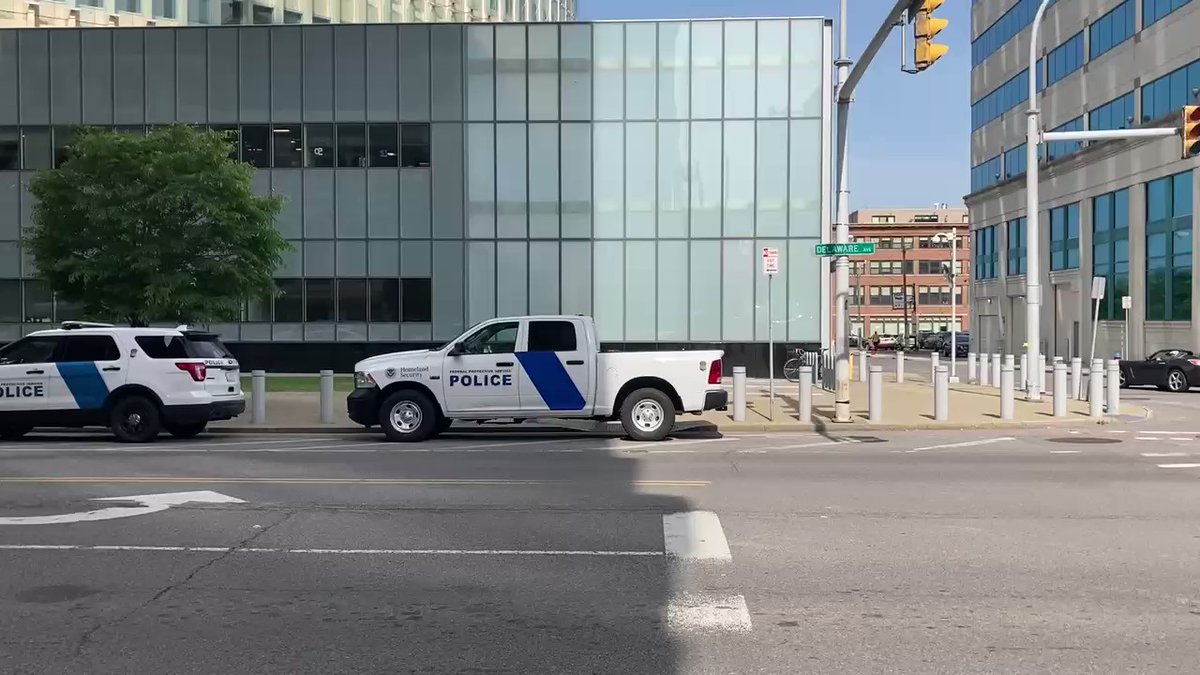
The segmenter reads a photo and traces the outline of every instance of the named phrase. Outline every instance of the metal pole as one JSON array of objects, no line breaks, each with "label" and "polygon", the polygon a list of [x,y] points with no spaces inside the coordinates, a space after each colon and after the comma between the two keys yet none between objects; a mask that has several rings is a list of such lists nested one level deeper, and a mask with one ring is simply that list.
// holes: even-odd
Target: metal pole
[{"label": "metal pole", "polygon": [[1119,363],[1115,358],[1107,361],[1106,381],[1107,389],[1107,410],[1110,417],[1115,416],[1119,414],[1119,391],[1120,382]]},{"label": "metal pole", "polygon": [[1000,375],[1000,415],[1002,420],[1010,420],[1014,419],[1015,408],[1014,407],[1014,377],[1013,366],[1010,362],[1002,367]]},{"label": "metal pole", "polygon": [[910,329],[909,316],[909,305],[908,301],[909,287],[907,276],[907,247],[901,241],[902,259],[902,286],[903,310],[904,314],[903,319],[904,322],[903,335],[900,339],[905,341],[902,346],[906,345]]},{"label": "metal pole", "polygon": [[1082,400],[1082,358],[1077,356],[1071,359],[1070,370],[1072,399],[1078,400]]},{"label": "metal pole", "polygon": [[[849,211],[848,152],[848,119],[850,107],[850,90],[847,86],[851,71],[851,62],[848,56],[847,0],[841,0],[839,16],[839,56],[836,62],[838,87],[836,123],[837,127],[837,190],[835,228],[835,242],[841,244],[849,243],[848,215]],[[848,256],[837,256],[834,261],[835,269],[835,373],[835,410],[834,421],[839,422],[849,422],[851,418],[850,411],[849,355],[847,297],[849,285]]]},{"label": "metal pole", "polygon": [[768,327],[768,352],[769,374],[769,404],[768,419],[773,421],[775,397],[774,378],[775,378],[773,340],[772,307],[772,283],[774,275],[768,275],[767,283],[768,287],[768,305],[767,309]]},{"label": "metal pole", "polygon": [[744,422],[746,418],[746,366],[733,366],[733,420],[736,422]]},{"label": "metal pole", "polygon": [[1124,308],[1124,332],[1123,339],[1122,358],[1126,359],[1130,358],[1128,345],[1129,337],[1129,308]]},{"label": "metal pole", "polygon": [[1060,418],[1067,416],[1067,402],[1068,398],[1067,385],[1067,370],[1065,364],[1061,363],[1054,364],[1053,379],[1053,413],[1055,417]]},{"label": "metal pole", "polygon": [[803,424],[811,423],[812,417],[812,366],[800,366],[799,395],[798,421]]},{"label": "metal pole", "polygon": [[[1039,246],[1040,242],[1038,219],[1039,211],[1039,177],[1038,148],[1040,128],[1040,118],[1037,94],[1037,53],[1040,28],[1046,9],[1052,0],[1041,0],[1032,22],[1029,46],[1028,77],[1028,96],[1029,108],[1027,112],[1026,135],[1027,166],[1026,173],[1026,212],[1027,232],[1031,235],[1026,237],[1026,262],[1028,272],[1025,276],[1026,328],[1026,350],[1029,364],[1037,364],[1040,347],[1040,317],[1041,299]],[[1036,381],[1028,383],[1027,396],[1030,401],[1041,401],[1041,393]]]},{"label": "metal pole", "polygon": [[322,424],[332,424],[334,420],[334,374],[332,370],[320,370],[320,420]]},{"label": "metal pole", "polygon": [[1103,362],[1099,359],[1092,359],[1088,377],[1089,383],[1089,413],[1091,418],[1096,419],[1100,419],[1103,415],[1104,400],[1103,375]]},{"label": "metal pole", "polygon": [[869,370],[868,399],[869,397],[869,423],[876,424],[882,422],[883,410],[883,400],[882,391],[883,387],[882,366],[872,365]]},{"label": "metal pole", "polygon": [[252,370],[252,390],[251,394],[252,412],[251,421],[255,424],[262,424],[266,422],[266,404],[265,381],[266,373],[262,370]]},{"label": "metal pole", "polygon": [[935,369],[934,390],[934,417],[935,421],[948,421],[949,374],[946,366],[939,366]]},{"label": "metal pole", "polygon": [[952,228],[951,233],[952,258],[950,272],[951,314],[951,353],[950,380],[957,383],[957,367],[956,363],[957,353],[957,319],[956,315],[957,293],[957,243],[958,237],[956,228]]}]

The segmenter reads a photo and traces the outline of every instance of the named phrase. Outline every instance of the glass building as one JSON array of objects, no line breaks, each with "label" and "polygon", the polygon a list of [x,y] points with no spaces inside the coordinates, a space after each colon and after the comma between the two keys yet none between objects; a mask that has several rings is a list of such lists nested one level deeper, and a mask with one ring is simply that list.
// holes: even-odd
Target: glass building
[{"label": "glass building", "polygon": [[[33,206],[26,187],[34,172],[60,161],[73,124],[140,129],[177,122],[236,132],[240,160],[256,166],[255,190],[283,195],[287,203],[276,225],[293,246],[277,275],[282,296],[248,304],[241,322],[216,327],[248,365],[273,369],[347,368],[362,355],[448,340],[475,322],[499,315],[573,313],[594,315],[606,348],[723,344],[745,364],[765,364],[769,316],[777,344],[819,343],[828,332],[828,274],[813,249],[829,228],[831,27],[823,18],[692,22],[372,25],[0,30],[0,89],[17,95],[0,98],[0,341],[79,314],[45,290],[18,246]],[[783,262],[770,290],[759,263],[762,247],[779,248]]]}]

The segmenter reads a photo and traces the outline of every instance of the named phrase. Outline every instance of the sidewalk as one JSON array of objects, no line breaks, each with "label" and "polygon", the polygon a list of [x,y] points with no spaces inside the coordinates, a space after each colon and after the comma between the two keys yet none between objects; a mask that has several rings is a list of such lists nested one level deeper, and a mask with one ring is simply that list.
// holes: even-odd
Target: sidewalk
[{"label": "sidewalk", "polygon": [[[1087,401],[1068,401],[1068,417],[1061,419],[1052,417],[1052,398],[1048,393],[1040,403],[1027,402],[1018,395],[1014,407],[1014,421],[1001,421],[998,389],[965,384],[951,385],[948,422],[938,422],[933,419],[933,389],[927,384],[885,382],[883,420],[879,425],[867,422],[867,385],[856,381],[851,383],[852,423],[834,423],[834,398],[832,393],[813,387],[813,418],[807,422],[797,419],[799,385],[777,380],[774,415],[770,412],[766,380],[751,382],[747,388],[747,413],[745,422],[734,422],[732,408],[725,412],[710,411],[698,416],[687,415],[677,418],[680,425],[713,427],[722,432],[751,432],[837,430],[902,430],[1006,428],[1089,423]],[[349,420],[345,408],[345,393],[334,393],[334,424],[326,425],[319,422],[319,394],[312,392],[269,392],[267,396],[267,424],[255,425],[250,420],[251,401],[248,393],[247,412],[235,420],[214,423],[209,427],[214,431],[303,432],[346,432],[363,428]],[[1118,420],[1145,418],[1149,413],[1145,407],[1123,402]],[[569,422],[570,429],[596,428],[592,422]]]}]

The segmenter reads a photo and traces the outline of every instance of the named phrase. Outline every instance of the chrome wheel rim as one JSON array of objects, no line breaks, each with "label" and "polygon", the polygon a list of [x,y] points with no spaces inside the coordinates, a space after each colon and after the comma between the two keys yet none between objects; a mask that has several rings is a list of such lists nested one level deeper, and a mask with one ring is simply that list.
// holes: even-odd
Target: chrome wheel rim
[{"label": "chrome wheel rim", "polygon": [[1171,373],[1169,376],[1169,385],[1171,389],[1178,390],[1182,389],[1183,385],[1183,375],[1177,371]]},{"label": "chrome wheel rim", "polygon": [[125,416],[123,426],[127,432],[135,433],[141,430],[143,426],[143,416],[138,412],[131,412]]},{"label": "chrome wheel rim", "polygon": [[391,411],[391,421],[394,428],[401,433],[410,433],[419,427],[422,421],[422,413],[420,407],[414,403],[409,401],[404,401],[397,404]]},{"label": "chrome wheel rim", "polygon": [[644,432],[653,432],[662,426],[665,415],[662,406],[656,401],[648,399],[640,401],[634,406],[632,418],[635,427]]}]

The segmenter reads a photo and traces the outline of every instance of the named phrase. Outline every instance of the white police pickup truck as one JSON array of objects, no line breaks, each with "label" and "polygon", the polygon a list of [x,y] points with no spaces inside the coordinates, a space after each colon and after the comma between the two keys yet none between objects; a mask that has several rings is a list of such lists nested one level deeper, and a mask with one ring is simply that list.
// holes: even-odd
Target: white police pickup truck
[{"label": "white police pickup truck", "polygon": [[120,442],[151,442],[164,430],[178,438],[191,438],[202,432],[210,421],[234,418],[245,410],[245,398],[241,388],[239,364],[214,334],[189,330],[185,325],[175,329],[118,327],[104,324],[65,322],[60,329],[35,332],[0,349],[0,439],[13,441],[37,427],[109,426]]},{"label": "white police pickup truck", "polygon": [[638,440],[661,440],[672,431],[676,414],[727,408],[727,392],[720,387],[722,350],[601,353],[593,319],[579,316],[526,316],[486,320],[439,349],[393,353],[372,357],[355,365],[355,388],[346,401],[350,418],[365,427],[380,425],[389,441],[420,441],[446,430],[452,420],[579,418],[599,420],[619,419],[629,436]]}]

